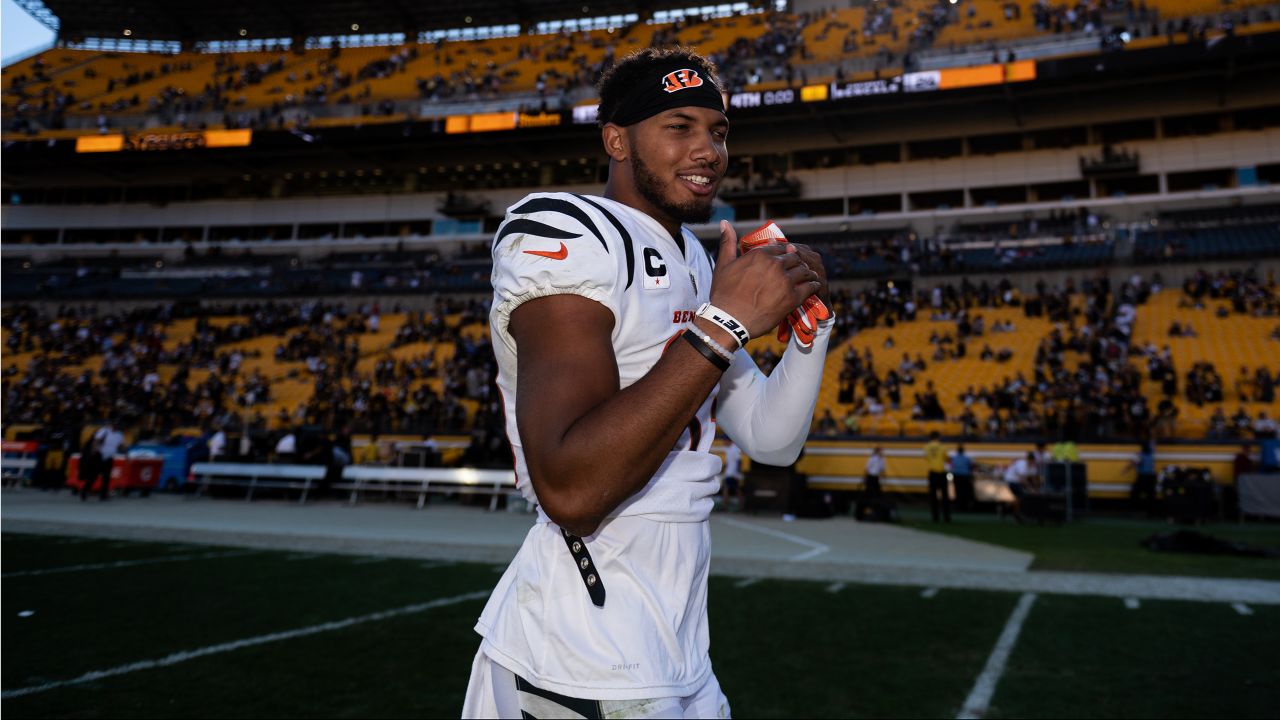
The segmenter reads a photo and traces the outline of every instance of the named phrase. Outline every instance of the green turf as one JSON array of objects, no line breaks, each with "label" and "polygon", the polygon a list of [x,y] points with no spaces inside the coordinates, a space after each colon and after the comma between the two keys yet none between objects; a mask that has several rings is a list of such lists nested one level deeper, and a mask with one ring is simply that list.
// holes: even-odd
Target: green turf
[{"label": "green turf", "polygon": [[1153,552],[1139,545],[1141,540],[1155,533],[1189,529],[1229,541],[1280,548],[1280,525],[1255,525],[1215,524],[1190,528],[1154,521],[1096,518],[1064,524],[1022,525],[990,515],[955,514],[952,523],[933,524],[925,513],[910,512],[903,517],[907,527],[1003,546],[1035,554],[1031,569],[1044,570],[1266,579],[1280,581],[1280,559]]},{"label": "green turf", "polygon": [[[298,554],[261,552],[236,557],[5,579],[4,588],[5,613],[2,626],[4,650],[23,648],[21,663],[3,662],[0,678],[6,688],[36,684],[134,661],[160,657],[175,652],[325,622],[492,587],[496,575],[485,565],[424,569],[422,561],[396,560],[364,565],[352,564],[352,557],[325,555],[291,561]],[[113,549],[105,545],[87,545],[79,562],[96,562],[109,558]],[[9,535],[4,536],[4,567],[8,570]],[[27,608],[36,614],[22,619],[16,613]],[[91,644],[78,641],[92,636]]]},{"label": "green turf", "polygon": [[1069,709],[1064,715],[1074,717],[1150,717],[1171,718],[1274,717],[1280,706],[1280,665],[1275,662],[1275,644],[1280,635],[1280,607],[1252,606],[1253,615],[1242,617],[1225,604],[1145,601],[1134,611],[1116,599],[1043,596],[1038,597],[993,700],[989,717],[1059,717],[1051,708]]},{"label": "green turf", "polygon": [[[8,691],[197,648],[492,588],[498,577],[493,566],[474,564],[425,567],[423,561],[395,560],[361,564],[355,557],[255,551],[240,556],[4,578],[0,679]],[[915,588],[850,585],[832,594],[825,583],[767,580],[740,589],[732,578],[711,579],[712,662],[737,717],[955,717],[1018,598],[1012,593],[945,590],[928,600]],[[304,637],[294,638],[3,700],[0,711],[14,718],[87,717],[457,717],[478,640],[471,628],[484,602],[479,599]],[[992,709],[999,716],[1258,716],[1273,714],[1279,692],[1270,655],[1280,628],[1280,607],[1258,607],[1254,616],[1240,617],[1225,604],[1146,603],[1137,611],[1125,610],[1119,600],[1044,596],[1035,604]],[[235,549],[110,542],[70,543],[62,539],[6,534],[0,536],[0,557],[6,573],[106,561],[217,552]],[[1213,687],[1233,696],[1215,701]]]},{"label": "green turf", "polygon": [[979,672],[1017,599],[1013,594],[963,591],[948,592],[932,599],[923,599],[918,588],[850,586],[836,594],[825,592],[825,584],[771,580],[737,590],[732,580],[715,578],[710,587],[711,653],[715,669],[735,717],[954,717]]}]

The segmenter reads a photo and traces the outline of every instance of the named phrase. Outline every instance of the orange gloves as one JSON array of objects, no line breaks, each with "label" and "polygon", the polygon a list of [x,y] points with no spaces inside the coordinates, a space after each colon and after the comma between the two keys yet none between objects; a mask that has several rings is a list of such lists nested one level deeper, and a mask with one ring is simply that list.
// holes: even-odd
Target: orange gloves
[{"label": "orange gloves", "polygon": [[[799,345],[810,348],[815,337],[818,323],[831,317],[830,311],[817,296],[813,295],[806,299],[804,303],[789,314],[786,323],[779,326],[777,336],[780,342],[787,342],[793,332]],[[771,220],[739,240],[739,249],[742,254],[756,248],[777,243],[785,243],[789,241],[776,225]]]}]

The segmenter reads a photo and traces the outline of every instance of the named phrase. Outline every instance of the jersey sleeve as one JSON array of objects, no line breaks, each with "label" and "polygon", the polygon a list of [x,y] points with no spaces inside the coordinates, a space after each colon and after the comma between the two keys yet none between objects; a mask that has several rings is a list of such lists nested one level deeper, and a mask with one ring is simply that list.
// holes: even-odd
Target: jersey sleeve
[{"label": "jersey sleeve", "polygon": [[614,315],[615,323],[620,323],[619,266],[612,248],[614,240],[606,223],[572,196],[564,194],[540,194],[529,196],[510,208],[494,239],[492,282],[494,290],[493,328],[508,347],[515,348],[508,330],[511,313],[522,304],[536,298],[562,294],[575,294],[601,303]]}]

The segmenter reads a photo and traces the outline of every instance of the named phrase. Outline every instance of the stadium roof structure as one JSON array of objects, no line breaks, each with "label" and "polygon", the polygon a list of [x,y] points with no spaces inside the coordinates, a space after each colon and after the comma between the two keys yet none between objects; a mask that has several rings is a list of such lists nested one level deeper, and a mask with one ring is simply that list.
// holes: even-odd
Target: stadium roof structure
[{"label": "stadium roof structure", "polygon": [[91,0],[15,0],[21,6],[57,33],[60,40],[74,41],[89,38],[120,38],[190,42],[338,36],[351,35],[357,28],[360,34],[405,33],[408,38],[429,30],[517,24],[526,26],[539,21],[650,13],[657,10],[683,8],[696,4],[686,0],[473,0],[463,3],[412,0],[225,0],[186,3],[172,0],[134,0],[121,4]]}]

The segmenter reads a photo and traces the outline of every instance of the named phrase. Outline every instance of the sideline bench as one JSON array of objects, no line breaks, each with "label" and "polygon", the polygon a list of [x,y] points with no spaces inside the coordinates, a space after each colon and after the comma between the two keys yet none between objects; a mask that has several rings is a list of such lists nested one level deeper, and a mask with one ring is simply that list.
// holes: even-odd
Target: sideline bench
[{"label": "sideline bench", "polygon": [[490,512],[496,509],[499,496],[519,496],[514,470],[486,470],[466,468],[413,468],[352,465],[344,469],[341,482],[334,484],[335,489],[350,490],[349,504],[354,504],[358,501],[360,492],[367,490],[397,491],[402,490],[416,490],[418,494],[417,507],[421,510],[425,505],[428,492],[450,492],[491,495]]},{"label": "sideline bench", "polygon": [[326,475],[326,467],[318,465],[203,462],[193,464],[190,475],[198,483],[197,495],[203,494],[209,485],[241,486],[247,488],[246,501],[251,501],[256,488],[302,490],[299,503],[305,503],[309,490]]}]

